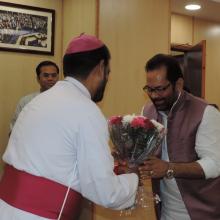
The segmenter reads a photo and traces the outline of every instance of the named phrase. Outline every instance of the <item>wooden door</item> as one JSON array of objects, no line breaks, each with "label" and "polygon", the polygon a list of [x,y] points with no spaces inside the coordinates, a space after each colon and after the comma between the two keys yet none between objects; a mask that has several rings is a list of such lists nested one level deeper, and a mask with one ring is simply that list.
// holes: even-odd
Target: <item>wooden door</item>
[{"label": "wooden door", "polygon": [[182,52],[182,54],[180,55],[174,55],[178,60],[182,67],[184,75],[184,80],[185,86],[193,95],[204,98],[205,96],[205,61],[206,41],[204,40],[194,46],[188,45],[184,45],[172,44],[171,47],[171,51],[175,51]]}]

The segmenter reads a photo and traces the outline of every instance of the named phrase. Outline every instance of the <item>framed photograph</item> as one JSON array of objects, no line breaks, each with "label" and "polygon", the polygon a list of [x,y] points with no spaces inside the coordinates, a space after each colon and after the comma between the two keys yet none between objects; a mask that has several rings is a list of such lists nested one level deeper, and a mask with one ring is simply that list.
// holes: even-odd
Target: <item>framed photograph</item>
[{"label": "framed photograph", "polygon": [[55,10],[24,5],[9,3],[0,1],[0,51],[11,51],[29,53],[41,54],[54,55],[54,38],[55,16]]}]

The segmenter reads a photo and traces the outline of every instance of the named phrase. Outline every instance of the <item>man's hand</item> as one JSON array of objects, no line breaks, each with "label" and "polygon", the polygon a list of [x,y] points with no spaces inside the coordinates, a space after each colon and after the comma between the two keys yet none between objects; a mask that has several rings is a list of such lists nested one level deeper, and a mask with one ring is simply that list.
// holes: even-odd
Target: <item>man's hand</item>
[{"label": "man's hand", "polygon": [[136,166],[133,167],[129,166],[129,165],[126,160],[121,159],[121,158],[118,152],[113,150],[112,155],[114,158],[115,164],[114,171],[117,175],[129,173],[137,173],[135,174],[139,175],[138,167]]},{"label": "man's hand", "polygon": [[144,162],[144,164],[139,167],[140,175],[142,179],[149,178],[149,177],[154,178],[162,178],[166,175],[169,165],[169,163],[160,159],[159,159],[155,157],[150,157],[149,159]]},{"label": "man's hand", "polygon": [[140,175],[142,179],[151,177],[152,178],[161,178],[165,177],[169,168],[172,168],[174,177],[177,178],[196,179],[204,179],[205,175],[203,170],[199,163],[195,162],[183,163],[170,162],[164,161],[155,157],[152,157],[145,161],[143,165],[139,167]]}]

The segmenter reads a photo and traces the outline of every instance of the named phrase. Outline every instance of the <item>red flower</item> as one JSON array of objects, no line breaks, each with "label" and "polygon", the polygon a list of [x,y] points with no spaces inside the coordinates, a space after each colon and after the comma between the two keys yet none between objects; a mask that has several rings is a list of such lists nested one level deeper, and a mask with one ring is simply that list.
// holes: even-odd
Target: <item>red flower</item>
[{"label": "red flower", "polygon": [[154,127],[153,123],[147,118],[145,117],[136,117],[132,120],[131,125],[131,127],[136,128],[143,128],[148,130],[149,129],[155,128]]},{"label": "red flower", "polygon": [[147,129],[151,129],[155,128],[154,124],[147,118],[145,118],[145,126],[143,126]]},{"label": "red flower", "polygon": [[109,123],[112,125],[114,124],[118,124],[122,123],[122,116],[113,116],[109,119]]},{"label": "red flower", "polygon": [[145,118],[143,117],[135,117],[131,122],[131,127],[137,128],[140,127],[145,128]]}]

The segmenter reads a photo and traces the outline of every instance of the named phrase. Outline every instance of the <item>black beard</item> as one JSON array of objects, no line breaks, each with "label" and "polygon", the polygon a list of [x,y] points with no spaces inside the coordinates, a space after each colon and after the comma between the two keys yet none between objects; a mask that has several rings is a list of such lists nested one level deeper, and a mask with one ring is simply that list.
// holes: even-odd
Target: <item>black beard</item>
[{"label": "black beard", "polygon": [[100,102],[103,98],[105,89],[107,82],[106,76],[100,84],[99,87],[98,87],[96,92],[92,98],[93,101],[97,103],[98,102]]},{"label": "black beard", "polygon": [[[170,99],[166,98],[161,98],[151,99],[154,104],[154,105],[157,110],[158,111],[162,111],[167,112],[165,111],[169,112],[171,109],[173,105],[176,101],[178,99],[178,95],[179,95],[177,92],[173,91],[174,92],[172,97],[168,98]],[[163,101],[165,102],[161,105],[156,105],[155,101],[156,102],[158,101]]]}]

